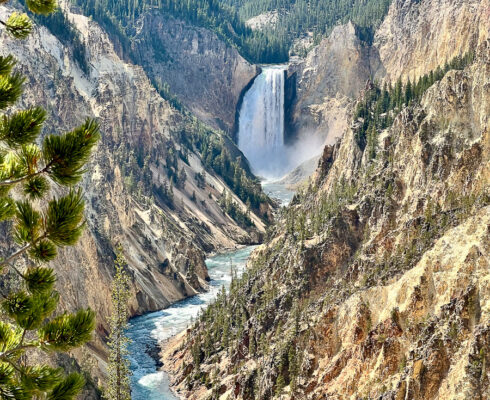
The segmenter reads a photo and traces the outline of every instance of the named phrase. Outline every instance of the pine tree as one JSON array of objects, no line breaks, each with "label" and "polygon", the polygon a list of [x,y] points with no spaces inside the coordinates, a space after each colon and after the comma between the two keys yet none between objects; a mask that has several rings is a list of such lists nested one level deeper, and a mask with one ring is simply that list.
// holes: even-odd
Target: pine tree
[{"label": "pine tree", "polygon": [[130,297],[129,278],[125,270],[126,263],[120,247],[117,252],[115,263],[116,272],[112,284],[112,302],[113,310],[110,322],[110,327],[109,346],[110,350],[108,371],[109,379],[106,395],[107,400],[130,400],[130,373],[127,347],[130,341],[125,334],[128,318],[128,302]]},{"label": "pine tree", "polygon": [[376,156],[376,144],[377,140],[376,135],[377,137],[376,129],[374,124],[370,124],[368,129],[367,136],[367,149],[369,157],[369,159],[374,159]]},{"label": "pine tree", "polygon": [[413,97],[413,92],[412,85],[410,80],[409,78],[405,88],[405,96],[404,103],[407,105],[409,105]]},{"label": "pine tree", "polygon": [[[99,137],[99,130],[95,121],[89,120],[71,132],[60,135],[47,135],[39,145],[38,140],[46,115],[45,111],[38,107],[6,113],[6,109],[14,104],[22,94],[24,79],[18,72],[12,72],[16,62],[12,56],[0,57],[0,166],[0,221],[11,227],[11,236],[4,239],[13,251],[0,260],[0,273],[7,269],[19,278],[19,289],[6,285],[1,288],[0,353],[0,398],[19,399],[45,398],[62,400],[73,399],[84,387],[84,379],[77,373],[65,375],[62,369],[30,362],[29,355],[34,349],[46,353],[65,352],[82,345],[90,339],[95,323],[95,315],[89,308],[72,314],[60,313],[54,316],[61,295],[55,290],[56,276],[53,269],[43,265],[56,257],[58,248],[75,244],[82,233],[85,224],[83,219],[84,203],[81,190],[73,187],[81,179],[86,164]],[[13,12],[7,20],[0,23],[9,34],[19,39],[26,39],[32,28],[32,23],[25,13]],[[56,4],[54,0],[26,0],[27,7],[34,13],[47,14],[55,10]],[[51,182],[68,189],[59,197],[49,196]],[[27,261],[27,269],[17,265],[17,260],[22,257]]]}]

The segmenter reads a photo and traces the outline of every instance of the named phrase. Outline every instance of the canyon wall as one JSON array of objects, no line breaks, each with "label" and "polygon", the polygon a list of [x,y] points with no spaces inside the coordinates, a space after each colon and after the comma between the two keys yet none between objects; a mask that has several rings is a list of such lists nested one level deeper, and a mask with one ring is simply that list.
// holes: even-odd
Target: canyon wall
[{"label": "canyon wall", "polygon": [[211,126],[224,130],[230,134],[234,132],[235,115],[241,92],[258,73],[258,68],[241,57],[237,50],[223,42],[215,33],[203,28],[196,27],[158,11],[154,10],[143,15],[137,22],[134,35],[131,40],[135,58],[144,68],[150,78],[167,84],[172,92],[193,114]]},{"label": "canyon wall", "polygon": [[370,48],[362,43],[356,35],[355,28],[351,22],[345,25],[335,27],[329,37],[325,39],[309,53],[305,60],[289,65],[288,75],[294,86],[291,90],[295,93],[290,96],[290,106],[288,116],[288,136],[289,142],[305,140],[309,136],[319,136],[330,144],[334,143],[343,133],[347,127],[347,116],[350,104],[359,94],[364,87],[371,75]]},{"label": "canyon wall", "polygon": [[480,44],[487,39],[490,33],[490,0],[426,0],[422,1],[404,0],[394,0],[390,7],[388,14],[375,34],[374,45],[379,54],[381,65],[375,73],[376,78],[395,82],[400,76],[404,80],[417,78],[436,69],[452,59],[474,49]]},{"label": "canyon wall", "polygon": [[486,40],[490,34],[490,2],[486,0],[426,0],[422,1],[404,0],[394,0],[385,19],[375,33],[373,43],[369,44],[358,39],[355,26],[351,23],[335,27],[330,35],[311,51],[305,59],[293,62],[289,69],[288,143],[305,141],[312,137],[320,138],[326,144],[332,144],[346,132],[353,104],[370,79],[393,84],[400,77],[404,81],[417,79],[458,56],[462,56]]}]

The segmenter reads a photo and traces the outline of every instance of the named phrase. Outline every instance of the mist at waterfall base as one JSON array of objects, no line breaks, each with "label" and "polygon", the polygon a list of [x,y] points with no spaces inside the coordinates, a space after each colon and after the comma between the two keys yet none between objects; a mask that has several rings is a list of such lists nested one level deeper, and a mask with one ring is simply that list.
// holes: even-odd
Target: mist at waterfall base
[{"label": "mist at waterfall base", "polygon": [[129,347],[130,359],[132,375],[131,380],[131,399],[136,400],[178,400],[169,388],[169,382],[168,375],[162,371],[157,371],[157,364],[149,353],[158,347],[158,342],[163,342],[187,328],[192,318],[196,318],[200,310],[213,301],[223,285],[227,290],[231,282],[231,262],[239,277],[245,269],[246,260],[255,247],[251,246],[232,252],[219,255],[206,260],[210,278],[209,291],[181,301],[164,310],[132,319],[127,333],[132,342]]},{"label": "mist at waterfall base", "polygon": [[287,146],[284,139],[285,127],[285,73],[287,66],[280,65],[264,67],[261,74],[257,77],[248,91],[244,95],[239,113],[238,146],[248,160],[254,174],[268,181],[278,180],[304,162],[319,154],[323,150],[324,139],[317,136],[305,136],[297,140],[294,144]]}]

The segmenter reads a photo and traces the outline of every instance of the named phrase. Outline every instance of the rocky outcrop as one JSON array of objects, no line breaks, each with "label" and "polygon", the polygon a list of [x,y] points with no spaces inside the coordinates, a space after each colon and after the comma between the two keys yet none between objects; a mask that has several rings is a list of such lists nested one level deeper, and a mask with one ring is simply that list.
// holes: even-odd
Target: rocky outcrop
[{"label": "rocky outcrop", "polygon": [[254,30],[262,30],[266,28],[274,28],[278,24],[280,13],[276,10],[270,11],[253,17],[247,20],[245,24]]},{"label": "rocky outcrop", "polygon": [[490,80],[490,43],[489,39],[478,47],[475,62],[463,71],[451,71],[425,93],[420,103],[401,110],[391,127],[377,133],[374,144],[374,154],[358,145],[358,120],[354,122],[338,144],[325,148],[319,167],[309,188],[299,193],[270,233],[270,240],[253,253],[247,275],[235,287],[228,298],[210,307],[195,329],[164,350],[164,367],[171,371],[175,388],[185,399],[198,399],[214,393],[241,399],[315,399],[340,398],[425,399],[486,399],[490,390],[488,363],[490,308],[489,276],[490,210],[490,142],[489,138]]},{"label": "rocky outcrop", "polygon": [[444,64],[457,56],[461,56],[473,49],[488,38],[490,30],[490,2],[486,0],[426,0],[422,1],[406,0],[394,0],[391,5],[388,14],[375,35],[374,46],[378,51],[382,66],[375,72],[377,78],[394,82],[401,76],[404,80],[417,78]]},{"label": "rocky outcrop", "polygon": [[319,163],[320,155],[312,158],[308,160],[301,164],[292,171],[282,178],[278,183],[288,188],[292,189],[296,189],[300,187],[306,183],[308,179],[315,171]]},{"label": "rocky outcrop", "polygon": [[290,65],[288,72],[289,79],[292,80],[294,94],[289,96],[293,99],[288,117],[288,135],[290,141],[300,141],[309,136],[321,136],[327,144],[331,144],[344,133],[347,127],[348,114],[351,102],[357,97],[371,75],[371,65],[375,64],[376,56],[370,47],[361,42],[352,23],[335,27],[329,37],[325,39],[309,53],[305,60]]},{"label": "rocky outcrop", "polygon": [[332,144],[346,132],[353,102],[357,98],[369,79],[394,83],[400,77],[403,81],[416,79],[437,69],[457,56],[461,56],[474,49],[488,38],[490,30],[490,4],[488,0],[426,0],[422,1],[406,0],[397,0],[392,2],[387,15],[375,33],[373,43],[369,44],[361,41],[356,34],[356,27],[351,23],[335,27],[330,35],[311,51],[305,59],[293,62],[288,70],[289,80],[288,139],[289,143],[300,142],[312,137],[319,138],[326,144]]},{"label": "rocky outcrop", "polygon": [[[66,311],[89,306],[97,312],[97,334],[88,348],[98,363],[90,363],[93,375],[99,375],[104,363],[104,338],[107,334],[111,303],[110,292],[113,269],[114,249],[118,244],[122,246],[132,280],[131,314],[135,315],[164,308],[174,302],[206,289],[208,276],[204,261],[206,253],[232,247],[239,243],[257,243],[265,229],[263,220],[252,212],[252,227],[242,228],[224,211],[219,201],[224,190],[245,214],[247,207],[217,173],[205,166],[195,145],[200,125],[176,110],[155,91],[142,67],[129,64],[118,57],[108,36],[97,24],[87,17],[66,11],[86,48],[89,73],[85,74],[74,60],[71,47],[64,45],[44,27],[37,26],[27,41],[12,40],[3,30],[0,35],[1,54],[13,54],[19,62],[17,68],[28,78],[20,106],[40,105],[50,113],[45,132],[69,131],[89,117],[95,117],[101,126],[102,138],[88,168],[82,185],[85,190],[87,229],[77,247],[64,249],[53,264],[57,272],[59,290],[62,294],[60,308]],[[230,141],[211,131],[205,131],[214,141],[214,146],[233,146]],[[222,46],[215,51],[232,56],[237,53]],[[80,352],[74,352],[79,361],[85,356]],[[0,9],[2,17],[8,13],[3,5]],[[269,212],[267,204],[262,204],[263,213]]]},{"label": "rocky outcrop", "polygon": [[216,128],[232,133],[235,121],[235,115],[241,92],[258,73],[258,69],[242,58],[236,49],[226,44],[214,33],[206,29],[190,25],[167,14],[153,10],[143,15],[137,22],[135,32],[131,40],[135,59],[142,65],[150,78],[160,84],[168,84],[170,90],[198,118]]}]

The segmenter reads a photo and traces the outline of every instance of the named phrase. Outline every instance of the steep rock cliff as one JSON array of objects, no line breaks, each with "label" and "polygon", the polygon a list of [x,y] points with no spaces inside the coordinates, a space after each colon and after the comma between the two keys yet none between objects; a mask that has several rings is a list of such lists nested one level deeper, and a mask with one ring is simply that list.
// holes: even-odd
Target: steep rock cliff
[{"label": "steep rock cliff", "polygon": [[473,49],[488,38],[490,31],[490,2],[486,0],[426,0],[422,1],[406,0],[394,0],[390,7],[388,14],[375,35],[374,46],[378,51],[382,66],[376,73],[376,78],[394,81],[401,77],[405,80],[417,78],[443,65],[456,56],[460,56]]},{"label": "steep rock cliff", "polygon": [[216,34],[204,28],[196,27],[158,11],[153,11],[144,14],[137,22],[134,35],[131,40],[135,58],[144,68],[150,78],[168,84],[170,89],[191,112],[203,121],[216,128],[232,133],[234,127],[236,110],[242,91],[257,74],[257,68],[242,58],[236,49],[228,45],[218,38]]},{"label": "steep rock cliff", "polygon": [[325,39],[309,53],[305,60],[291,64],[288,71],[289,81],[293,91],[288,118],[288,131],[289,141],[302,141],[308,136],[319,136],[326,140],[328,144],[334,143],[336,139],[342,135],[347,127],[348,112],[350,103],[356,98],[364,87],[366,82],[371,76],[371,58],[375,58],[371,53],[371,49],[360,41],[356,34],[354,24],[348,24],[335,27],[329,37]]},{"label": "steep rock cliff", "polygon": [[352,105],[369,79],[394,83],[399,77],[404,81],[417,79],[458,56],[462,56],[476,47],[490,35],[490,2],[486,0],[426,0],[422,1],[408,0],[396,0],[391,3],[388,14],[375,32],[373,44],[369,44],[359,40],[355,27],[350,23],[335,27],[330,35],[311,51],[304,60],[292,63],[289,69],[289,105],[288,138],[290,142],[311,137],[321,138],[326,144],[332,144],[347,131]]}]

